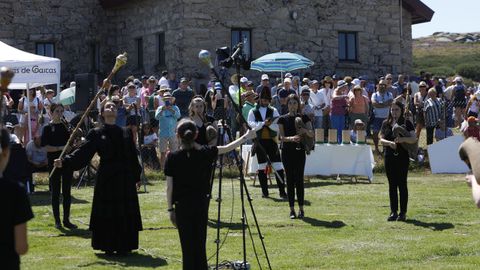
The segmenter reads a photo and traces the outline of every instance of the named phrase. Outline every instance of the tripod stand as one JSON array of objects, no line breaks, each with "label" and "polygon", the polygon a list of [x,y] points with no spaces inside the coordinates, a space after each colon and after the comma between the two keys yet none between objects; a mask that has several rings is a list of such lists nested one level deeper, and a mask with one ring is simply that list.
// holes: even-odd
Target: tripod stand
[{"label": "tripod stand", "polygon": [[[232,152],[240,174],[240,193],[242,216],[241,214],[242,228],[242,242],[243,260],[236,269],[250,269],[246,259],[246,229],[248,228],[255,255],[260,268],[261,269],[252,234],[247,220],[245,206],[245,194],[247,199],[262,246],[268,265],[269,269],[271,269],[271,265],[265,245],[263,236],[261,232],[251,198],[243,174],[243,163],[234,149]],[[219,254],[221,246],[220,239],[221,210],[222,194],[223,166],[223,159],[224,155],[220,155],[218,158],[219,164],[219,181],[218,196],[216,200],[218,204],[217,219],[217,237],[215,241],[216,245],[216,265],[215,269],[218,269],[219,265]],[[233,139],[230,128],[225,124],[224,120],[220,120],[218,126],[218,145],[222,145],[225,144],[225,134],[230,142]],[[215,166],[213,170],[210,188],[211,188],[212,190],[216,164],[218,162],[214,162],[213,166]],[[210,189],[210,195],[212,192]]]}]

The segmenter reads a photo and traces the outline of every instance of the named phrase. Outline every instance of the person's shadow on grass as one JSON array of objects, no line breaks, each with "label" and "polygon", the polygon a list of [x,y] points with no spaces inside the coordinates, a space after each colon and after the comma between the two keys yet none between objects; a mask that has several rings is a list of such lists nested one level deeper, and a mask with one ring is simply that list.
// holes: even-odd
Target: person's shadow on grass
[{"label": "person's shadow on grass", "polygon": [[96,253],[95,255],[100,258],[106,261],[99,261],[92,263],[86,266],[99,265],[110,265],[114,264],[123,267],[141,267],[154,268],[167,265],[168,264],[166,260],[162,258],[155,257],[149,254],[144,254],[133,252],[126,256],[111,255],[107,255],[103,253]]},{"label": "person's shadow on grass", "polygon": [[78,228],[76,229],[67,229],[63,227],[62,227],[58,229],[60,232],[57,237],[79,237],[87,239],[90,239],[91,237],[91,231],[90,231],[87,229]]},{"label": "person's shadow on grass", "polygon": [[304,217],[304,218],[300,220],[304,221],[304,222],[316,227],[334,228],[337,229],[346,226],[346,224],[342,221],[335,220],[333,221],[324,221],[309,217]]},{"label": "person's shadow on grass", "polygon": [[433,223],[423,222],[418,220],[412,219],[407,219],[405,222],[405,223],[412,224],[416,226],[418,226],[426,228],[431,229],[434,231],[441,231],[454,228],[454,225],[451,223],[447,223],[443,222],[441,223],[431,222]]}]

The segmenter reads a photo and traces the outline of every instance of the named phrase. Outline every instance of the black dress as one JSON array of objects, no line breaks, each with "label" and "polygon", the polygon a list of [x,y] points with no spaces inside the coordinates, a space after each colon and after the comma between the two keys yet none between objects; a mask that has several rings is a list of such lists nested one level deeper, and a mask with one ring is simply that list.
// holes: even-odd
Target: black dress
[{"label": "black dress", "polygon": [[95,187],[89,228],[92,232],[92,245],[94,249],[110,252],[114,251],[127,252],[138,248],[138,232],[142,230],[142,224],[140,210],[136,188],[136,184],[140,179],[141,167],[139,163],[131,131],[119,127],[115,125],[104,125],[104,127],[91,130],[87,136],[86,141],[81,147],[63,159],[63,166],[77,170],[87,165],[96,152],[100,157],[100,162],[97,173],[97,178]]},{"label": "black dress", "polygon": [[198,127],[197,125],[198,131],[198,135],[196,139],[195,138],[195,142],[201,145],[208,145],[208,142],[206,136],[206,132],[207,126],[212,125],[215,120],[213,117],[207,115],[206,118],[206,120],[201,127]]},{"label": "black dress", "polygon": [[[407,180],[409,164],[409,153],[399,143],[397,146],[396,151],[389,147],[385,147],[384,162],[389,185],[389,194],[391,213],[398,213],[398,192],[400,196],[400,214],[406,214],[408,202],[408,193]],[[381,131],[385,140],[394,141],[396,138],[393,133],[391,125],[385,121],[382,123]],[[414,126],[410,121],[406,120],[404,124],[398,123],[405,127],[408,132],[414,131]]]},{"label": "black dress", "polygon": [[[165,165],[165,175],[173,178],[173,201],[175,208],[176,220],[182,248],[183,266],[184,270],[191,270],[208,269],[206,254],[206,238],[208,214],[208,207],[210,187],[210,171],[204,168],[210,168],[218,153],[217,147],[204,146],[199,150],[181,150],[170,153],[167,157]],[[188,170],[184,169],[186,164],[188,164]]]},{"label": "black dress", "polygon": [[15,249],[14,227],[24,223],[33,218],[33,215],[29,200],[27,195],[25,189],[20,186],[20,183],[10,181],[0,178],[0,205],[2,205],[2,219],[0,223],[0,261],[1,269],[10,269],[8,270],[20,269],[20,259]]}]

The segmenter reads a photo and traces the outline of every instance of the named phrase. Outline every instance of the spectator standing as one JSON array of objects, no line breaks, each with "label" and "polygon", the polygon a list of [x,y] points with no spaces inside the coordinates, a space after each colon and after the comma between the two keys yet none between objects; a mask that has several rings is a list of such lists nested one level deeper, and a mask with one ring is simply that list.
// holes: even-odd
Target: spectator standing
[{"label": "spectator standing", "polygon": [[[59,104],[52,104],[50,108],[52,116],[52,120],[43,130],[41,140],[41,145],[47,150],[48,166],[49,172],[51,172],[54,166],[54,160],[58,158],[60,155],[70,137],[70,132],[66,124],[61,118],[64,111],[63,105]],[[51,203],[55,222],[55,226],[58,230],[62,227],[60,219],[60,213],[59,206],[60,192],[62,192],[63,202],[63,224],[66,228],[75,229],[78,227],[70,222],[71,192],[71,187],[73,175],[73,171],[68,168],[57,168],[53,174],[50,174],[49,182],[51,189]]]},{"label": "spectator standing", "polygon": [[41,142],[41,137],[40,135],[36,135],[33,140],[28,143],[26,147],[26,152],[28,161],[30,164],[31,169],[32,167],[32,173],[35,172],[44,172],[48,171],[48,163],[47,152],[45,148],[46,147],[42,147]]},{"label": "spectator standing", "polygon": [[374,109],[373,110],[374,117],[372,125],[373,137],[374,144],[376,153],[380,153],[378,146],[378,135],[382,125],[383,121],[388,117],[391,105],[393,101],[393,97],[392,93],[386,91],[387,89],[387,82],[384,80],[380,80],[377,88],[377,92],[374,93],[371,98],[372,105]]},{"label": "spectator standing", "polygon": [[463,117],[465,113],[466,103],[466,90],[462,77],[457,76],[454,80],[455,85],[453,89],[453,107],[455,108],[454,112],[455,118],[455,125],[456,127],[460,127],[463,120]]},{"label": "spectator standing", "polygon": [[362,90],[363,90],[361,86],[357,85],[358,86],[354,86],[353,91],[354,95],[349,100],[349,108],[350,110],[349,115],[350,121],[350,125],[352,128],[355,121],[355,120],[360,119],[365,124],[368,120],[369,104],[369,100],[366,96],[362,95]]},{"label": "spectator standing", "polygon": [[323,110],[323,117],[322,128],[324,128],[325,132],[325,138],[329,137],[328,136],[328,129],[329,129],[331,125],[330,121],[331,101],[333,93],[333,78],[329,76],[325,76],[323,80],[322,81],[322,87],[319,91],[324,95],[326,104],[324,109]]},{"label": "spectator standing", "polygon": [[427,85],[426,83],[422,81],[419,85],[419,92],[417,92],[414,96],[414,103],[416,111],[416,136],[419,141],[420,138],[421,130],[425,125],[425,121],[424,106],[425,102],[428,98]]},{"label": "spectator standing", "polygon": [[167,76],[168,78],[168,72],[169,71],[166,70],[162,71],[161,76],[161,77],[158,82],[159,87],[163,87],[162,86],[166,88],[167,88],[171,87],[169,86],[169,82]]},{"label": "spectator standing", "polygon": [[313,109],[315,119],[314,117],[313,125],[315,129],[324,128],[323,121],[324,115],[324,111],[329,105],[327,98],[325,94],[326,91],[320,91],[319,88],[320,84],[317,80],[313,80],[311,83],[310,92],[310,103]]},{"label": "spectator standing", "polygon": [[159,160],[157,154],[156,147],[158,144],[158,137],[154,130],[148,122],[143,124],[142,131],[143,142],[142,140],[141,150],[142,160],[146,165],[155,170],[160,170],[160,165]]},{"label": "spectator standing", "polygon": [[180,81],[180,85],[179,88],[175,90],[172,94],[175,99],[175,105],[178,106],[179,110],[180,110],[181,118],[188,117],[188,107],[194,95],[194,93],[192,89],[190,89],[188,80],[184,77],[182,77]]},{"label": "spectator standing", "polygon": [[345,127],[345,118],[347,114],[348,110],[347,93],[348,86],[346,82],[342,80],[340,80],[337,85],[337,87],[334,92],[332,96],[331,105],[331,110],[330,114],[331,126],[332,128],[337,130],[337,143],[341,144],[342,140],[342,131]]},{"label": "spectator standing", "polygon": [[208,126],[213,126],[216,130],[217,126],[217,121],[213,117],[207,116],[206,111],[206,105],[203,99],[199,96],[195,96],[192,100],[189,106],[189,116],[191,120],[195,123],[198,131],[198,134],[194,141],[200,145],[212,145],[210,146],[216,145],[217,141],[213,140],[209,141],[207,134],[207,130]]},{"label": "spectator standing", "polygon": [[315,119],[315,112],[313,107],[310,103],[310,97],[311,91],[308,85],[305,85],[301,87],[301,96],[300,94],[301,102],[301,114],[306,116],[310,119],[311,123],[314,123]]},{"label": "spectator standing", "polygon": [[[18,111],[22,113],[22,116],[20,121],[21,125],[20,128],[23,132],[22,137],[24,145],[30,141],[33,137],[33,135],[37,133],[40,126],[38,120],[40,114],[43,110],[43,104],[40,99],[36,95],[35,89],[28,89],[28,102],[26,97],[22,97],[19,101],[18,107]],[[31,135],[29,132],[29,121],[31,128]],[[30,113],[27,112],[30,110]]]},{"label": "spectator standing", "polygon": [[168,80],[169,86],[167,86],[171,89],[177,89],[179,87],[179,83],[176,76],[176,73],[172,71],[173,72],[169,72],[168,76]]},{"label": "spectator standing", "polygon": [[138,136],[137,134],[140,121],[139,113],[140,103],[140,99],[137,95],[136,87],[134,83],[129,83],[127,86],[128,91],[127,95],[123,97],[123,105],[126,110],[126,124],[127,128],[131,129],[133,134],[134,141],[137,143],[138,141]]},{"label": "spectator standing", "polygon": [[429,97],[425,103],[424,109],[425,115],[425,123],[427,134],[427,145],[433,144],[434,131],[438,124],[441,118],[441,101],[437,98],[437,94],[435,88],[431,88],[428,92],[428,97]]},{"label": "spectator standing", "polygon": [[159,122],[159,150],[161,154],[160,159],[160,165],[163,170],[165,161],[167,150],[174,151],[177,149],[177,143],[175,135],[175,130],[177,121],[181,116],[179,108],[175,104],[175,100],[169,92],[165,92],[163,96],[164,105],[158,107],[156,111],[155,117]]},{"label": "spectator standing", "polygon": [[392,74],[387,74],[385,77],[386,87],[386,91],[391,93],[393,97],[394,98],[401,93],[393,84],[393,78]]},{"label": "spectator standing", "polygon": [[[269,88],[269,76],[266,74],[262,74],[261,79],[261,84],[257,86],[255,91],[257,94],[261,94],[260,93],[264,86],[268,86]],[[272,95],[273,96],[274,96],[273,92]]]}]

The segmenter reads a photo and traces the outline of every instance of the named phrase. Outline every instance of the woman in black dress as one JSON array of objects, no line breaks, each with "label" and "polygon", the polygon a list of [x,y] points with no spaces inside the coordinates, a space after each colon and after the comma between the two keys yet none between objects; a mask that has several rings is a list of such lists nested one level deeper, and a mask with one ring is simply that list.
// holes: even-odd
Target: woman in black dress
[{"label": "woman in black dress", "polygon": [[[409,165],[409,155],[402,145],[403,143],[412,144],[416,143],[417,139],[415,136],[415,129],[410,120],[405,120],[404,115],[404,107],[402,103],[398,101],[392,104],[388,117],[382,124],[380,137],[381,139],[381,143],[384,147],[384,160],[386,172],[389,184],[389,193],[391,213],[387,219],[389,221],[405,221],[406,217],[408,198],[407,178]],[[406,129],[410,133],[410,137],[403,137],[395,136],[393,130],[396,124]],[[398,215],[398,196],[397,189],[400,195],[400,212]]]},{"label": "woman in black dress", "polygon": [[[294,219],[296,216],[294,207],[295,199],[295,191],[296,191],[299,208],[298,218],[304,218],[304,171],[306,160],[305,146],[301,142],[301,135],[305,134],[307,136],[312,137],[314,136],[310,119],[305,115],[300,115],[300,101],[297,95],[292,94],[287,97],[288,114],[281,116],[278,121],[280,139],[283,145],[281,154],[284,167],[285,167],[287,183],[287,192],[290,209],[290,218]],[[297,130],[295,122],[299,117],[306,127]]]},{"label": "woman in black dress", "polygon": [[[217,156],[231,151],[241,144],[252,138],[256,135],[254,131],[249,131],[240,138],[232,142],[225,146],[216,146],[200,145],[194,141],[198,134],[198,129],[195,123],[188,119],[182,119],[178,125],[177,130],[177,137],[180,144],[180,149],[174,152],[170,152],[165,163],[165,172],[167,183],[167,195],[168,211],[172,222],[178,229],[182,248],[183,264],[183,269],[208,269],[206,254],[206,237],[208,214],[208,206],[210,186],[210,172],[204,168],[210,167]],[[188,170],[184,169],[186,164],[188,164]]]},{"label": "woman in black dress", "polygon": [[[41,145],[44,146],[47,152],[48,164],[48,171],[51,172],[54,166],[54,160],[59,157],[67,142],[70,136],[70,132],[68,128],[67,123],[62,120],[64,109],[62,104],[51,104],[50,108],[52,120],[48,125],[43,128],[41,141]],[[68,168],[55,169],[57,170],[50,176],[49,183],[51,190],[51,202],[56,228],[61,228],[60,213],[59,207],[60,189],[61,188],[63,199],[63,224],[66,228],[73,229],[78,227],[70,222],[71,192],[71,188],[73,175],[73,171]]]},{"label": "woman in black dress", "polygon": [[55,160],[55,166],[77,170],[87,165],[96,153],[100,156],[100,160],[95,187],[89,228],[92,232],[92,247],[96,250],[101,250],[109,254],[116,252],[120,254],[126,254],[131,251],[138,248],[138,232],[142,230],[142,224],[136,186],[140,179],[141,167],[139,163],[131,130],[122,128],[115,124],[117,112],[117,107],[113,102],[107,101],[101,109],[101,115],[104,120],[104,126],[92,130],[88,133],[85,143],[72,153],[61,160]]}]

